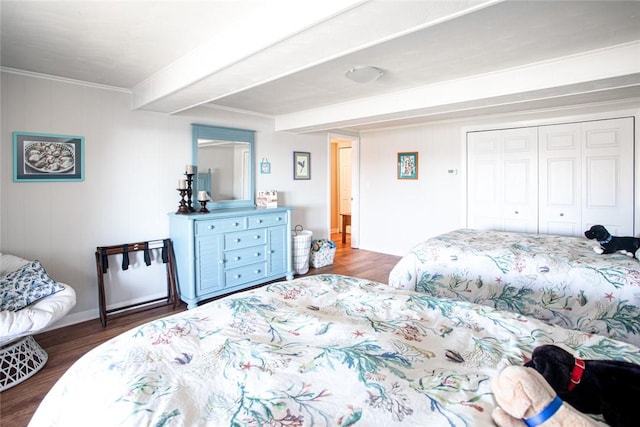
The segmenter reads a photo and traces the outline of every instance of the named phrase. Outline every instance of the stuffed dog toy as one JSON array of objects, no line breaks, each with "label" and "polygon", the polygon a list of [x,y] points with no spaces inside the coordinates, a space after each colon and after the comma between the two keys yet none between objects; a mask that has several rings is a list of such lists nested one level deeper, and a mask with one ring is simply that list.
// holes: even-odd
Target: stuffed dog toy
[{"label": "stuffed dog toy", "polygon": [[597,424],[561,400],[542,376],[534,369],[521,366],[508,366],[501,371],[491,384],[495,399],[498,405],[492,412],[492,418],[499,427],[532,427],[540,425],[544,427],[595,427]]},{"label": "stuffed dog toy", "polygon": [[636,252],[640,247],[640,238],[632,237],[616,237],[611,235],[603,225],[595,225],[583,233],[587,239],[596,239],[601,246],[594,247],[594,251],[599,254],[610,254],[619,251],[624,252],[627,256],[636,257]]},{"label": "stuffed dog toy", "polygon": [[616,427],[638,425],[638,404],[637,399],[640,394],[640,365],[623,361],[607,360],[583,360],[576,358],[570,353],[555,345],[544,345],[535,348],[532,354],[532,359],[524,365],[533,368],[540,373],[557,394],[566,402],[582,413],[595,414],[602,414],[609,425]]}]

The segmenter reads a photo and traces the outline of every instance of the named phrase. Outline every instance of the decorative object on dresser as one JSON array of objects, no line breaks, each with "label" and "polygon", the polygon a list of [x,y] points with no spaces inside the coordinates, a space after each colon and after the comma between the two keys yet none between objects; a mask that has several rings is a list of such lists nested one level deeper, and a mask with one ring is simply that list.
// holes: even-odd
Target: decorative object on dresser
[{"label": "decorative object on dresser", "polygon": [[268,190],[266,191],[259,191],[257,197],[257,207],[273,208],[278,206],[278,195],[276,190]]},{"label": "decorative object on dresser", "polygon": [[170,213],[170,234],[175,250],[179,295],[181,299],[188,304],[188,308],[194,308],[199,301],[226,294],[285,277],[289,280],[293,278],[291,243],[292,239],[291,224],[291,208],[281,207],[267,209],[248,207],[249,208],[215,209],[209,213],[180,215]]}]

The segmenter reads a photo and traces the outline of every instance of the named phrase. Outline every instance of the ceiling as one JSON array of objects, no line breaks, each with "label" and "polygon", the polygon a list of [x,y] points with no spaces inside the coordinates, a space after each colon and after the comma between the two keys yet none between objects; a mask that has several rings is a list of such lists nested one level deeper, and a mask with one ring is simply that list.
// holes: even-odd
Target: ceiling
[{"label": "ceiling", "polygon": [[[275,118],[276,130],[302,132],[339,129],[352,131],[483,114],[590,103],[640,99],[640,1],[610,1],[386,0],[328,0],[303,2],[298,0],[120,1],[0,1],[0,64],[6,72],[34,73],[123,89],[132,93],[132,108],[174,114],[202,105]],[[345,70],[358,65],[374,65],[385,73],[374,83],[360,84],[344,78]]]}]

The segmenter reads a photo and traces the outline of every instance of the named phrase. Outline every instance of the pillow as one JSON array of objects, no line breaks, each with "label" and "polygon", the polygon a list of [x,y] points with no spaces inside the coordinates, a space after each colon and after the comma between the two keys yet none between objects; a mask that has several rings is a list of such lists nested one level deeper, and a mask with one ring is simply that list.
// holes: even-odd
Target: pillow
[{"label": "pillow", "polygon": [[65,287],[49,277],[39,261],[35,260],[12,272],[0,278],[0,311],[8,310],[11,311],[17,311],[33,303],[42,298],[63,290]]}]

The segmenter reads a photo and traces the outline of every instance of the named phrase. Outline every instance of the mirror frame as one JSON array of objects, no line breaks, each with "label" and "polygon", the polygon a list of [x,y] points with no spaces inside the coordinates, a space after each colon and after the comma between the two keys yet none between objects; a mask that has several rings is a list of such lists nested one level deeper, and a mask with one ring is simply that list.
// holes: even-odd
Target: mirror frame
[{"label": "mirror frame", "polygon": [[[226,200],[218,201],[212,200],[207,203],[207,209],[217,209],[241,207],[255,207],[255,154],[254,149],[255,131],[250,130],[199,124],[192,124],[192,138],[193,162],[197,174],[198,160],[198,138],[221,140],[249,143],[249,190],[250,198],[245,200]],[[197,181],[194,179],[192,197],[193,206],[198,210],[199,203],[196,199],[198,194]]]}]

